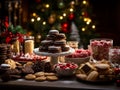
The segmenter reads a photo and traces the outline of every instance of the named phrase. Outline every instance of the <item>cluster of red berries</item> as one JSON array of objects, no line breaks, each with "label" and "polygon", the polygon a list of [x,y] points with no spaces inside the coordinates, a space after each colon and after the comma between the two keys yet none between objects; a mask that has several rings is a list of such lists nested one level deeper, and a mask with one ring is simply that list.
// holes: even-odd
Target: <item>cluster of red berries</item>
[{"label": "cluster of red berries", "polygon": [[118,86],[120,86],[120,68],[119,67],[115,67],[117,68],[114,68],[116,79],[115,79],[117,87]]},{"label": "cluster of red berries", "polygon": [[71,63],[57,63],[59,64],[55,64],[54,67],[56,69],[75,69],[79,66],[77,64]]},{"label": "cluster of red berries", "polygon": [[87,50],[83,49],[78,49],[74,51],[76,52],[70,55],[66,56],[68,58],[84,58],[90,56],[91,54],[90,50],[86,49]]}]

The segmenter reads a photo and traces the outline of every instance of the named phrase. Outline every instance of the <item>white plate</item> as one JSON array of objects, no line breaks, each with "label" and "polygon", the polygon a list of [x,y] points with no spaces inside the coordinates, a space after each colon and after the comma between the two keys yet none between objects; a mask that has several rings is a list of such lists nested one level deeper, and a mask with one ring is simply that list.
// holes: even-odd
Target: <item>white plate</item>
[{"label": "white plate", "polygon": [[36,48],[33,50],[35,54],[39,55],[48,56],[62,56],[71,54],[75,52],[75,50],[74,49],[70,47],[70,50],[65,52],[58,53],[54,53],[42,52],[39,51],[39,48]]}]

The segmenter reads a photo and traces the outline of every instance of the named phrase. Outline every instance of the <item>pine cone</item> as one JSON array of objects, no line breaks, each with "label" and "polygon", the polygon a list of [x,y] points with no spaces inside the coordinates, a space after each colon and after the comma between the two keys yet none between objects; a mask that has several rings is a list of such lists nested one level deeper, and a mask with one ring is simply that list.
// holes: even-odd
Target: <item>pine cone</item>
[{"label": "pine cone", "polygon": [[52,70],[52,66],[50,62],[46,62],[44,66],[44,71],[47,72],[51,72]]},{"label": "pine cone", "polygon": [[44,61],[41,61],[39,60],[35,62],[32,68],[33,68],[34,72],[37,72],[44,71],[44,63],[45,65]]}]

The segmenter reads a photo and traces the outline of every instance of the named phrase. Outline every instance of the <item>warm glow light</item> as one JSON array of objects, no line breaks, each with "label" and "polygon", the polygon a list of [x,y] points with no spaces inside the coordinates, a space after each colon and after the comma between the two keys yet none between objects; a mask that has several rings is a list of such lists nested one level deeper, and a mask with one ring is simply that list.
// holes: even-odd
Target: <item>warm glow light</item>
[{"label": "warm glow light", "polygon": [[58,17],[60,18],[61,21],[63,18],[63,16]]},{"label": "warm glow light", "polygon": [[75,3],[75,1],[71,1],[71,5],[74,5]]},{"label": "warm glow light", "polygon": [[82,31],[85,31],[85,28],[82,28]]},{"label": "warm glow light", "polygon": [[91,19],[89,17],[88,22],[91,22]]},{"label": "warm glow light", "polygon": [[36,16],[36,13],[31,14],[34,16]]},{"label": "warm glow light", "polygon": [[88,3],[84,0],[83,1],[82,3],[84,4]]},{"label": "warm glow light", "polygon": [[70,12],[73,12],[75,10],[72,8],[70,8]]},{"label": "warm glow light", "polygon": [[41,37],[41,35],[38,35],[37,38],[40,39]]},{"label": "warm glow light", "polygon": [[84,18],[84,21],[87,21],[87,18]]},{"label": "warm glow light", "polygon": [[34,22],[36,20],[33,18],[32,17],[31,22]]},{"label": "warm glow light", "polygon": [[95,25],[92,25],[92,28],[95,29]]},{"label": "warm glow light", "polygon": [[85,23],[88,25],[91,23],[88,21]]},{"label": "warm glow light", "polygon": [[82,12],[82,16],[83,15],[86,13]]},{"label": "warm glow light", "polygon": [[66,15],[66,13],[63,13],[64,18]]},{"label": "warm glow light", "polygon": [[47,22],[43,21],[43,25],[46,25],[46,23]]},{"label": "warm glow light", "polygon": [[40,21],[42,19],[39,17],[38,16],[37,21]]},{"label": "warm glow light", "polygon": [[46,4],[45,7],[48,8],[49,8],[49,4]]},{"label": "warm glow light", "polygon": [[80,16],[79,18],[82,19],[84,17]]}]

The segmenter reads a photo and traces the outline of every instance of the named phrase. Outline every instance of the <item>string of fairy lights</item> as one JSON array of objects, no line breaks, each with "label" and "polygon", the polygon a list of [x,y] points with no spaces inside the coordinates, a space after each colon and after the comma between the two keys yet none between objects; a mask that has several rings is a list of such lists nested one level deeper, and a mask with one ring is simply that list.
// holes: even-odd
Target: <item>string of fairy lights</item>
[{"label": "string of fairy lights", "polygon": [[[75,5],[78,5],[79,3],[79,1],[78,0],[75,0],[71,1],[69,5],[70,5],[70,7],[63,11],[63,13],[59,15],[57,13],[56,17],[57,21],[61,21],[65,19],[72,13],[75,11]],[[47,23],[51,23],[47,21],[49,20],[48,19],[46,20],[40,16],[35,12],[33,12],[31,16],[31,23],[37,22],[41,22],[44,27]],[[86,14],[84,13],[86,12],[82,11],[79,17],[79,19],[80,21],[82,17],[83,21],[87,24],[85,25],[91,25],[91,27],[94,31],[96,28],[95,24],[92,24],[92,22],[91,18],[87,16],[88,17],[84,16]],[[51,8],[51,7],[49,3],[47,3],[42,6],[45,8],[41,9],[44,11],[50,8]],[[81,4],[85,6],[88,6],[89,4],[88,0],[83,0]],[[85,30],[86,32],[86,27],[85,26],[80,29],[84,32]],[[53,16],[52,18],[54,19],[50,19],[54,21],[55,17]],[[62,5],[64,3],[59,3],[59,5]],[[71,17],[73,17],[72,14]]]}]

